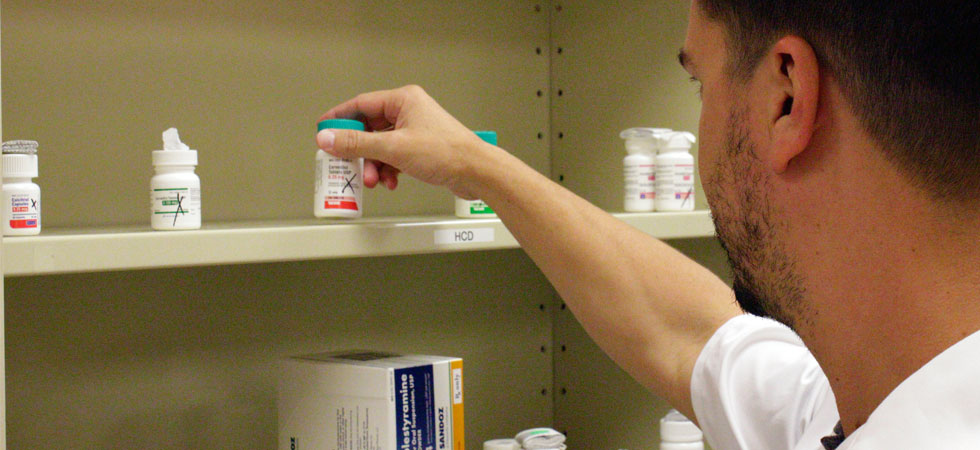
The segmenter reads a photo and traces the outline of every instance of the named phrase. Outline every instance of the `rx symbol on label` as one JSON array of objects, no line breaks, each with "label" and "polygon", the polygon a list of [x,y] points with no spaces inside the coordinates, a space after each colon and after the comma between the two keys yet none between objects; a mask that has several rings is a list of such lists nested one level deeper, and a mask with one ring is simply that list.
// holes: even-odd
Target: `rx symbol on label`
[{"label": "rx symbol on label", "polygon": [[31,199],[31,206],[34,211],[38,210],[37,201],[36,199]]},{"label": "rx symbol on label", "polygon": [[353,193],[354,193],[354,189],[352,185],[352,182],[356,179],[357,175],[358,174],[354,174],[350,179],[346,179],[346,176],[344,179],[345,181],[345,185],[340,193],[344,193],[349,187],[351,191]]},{"label": "rx symbol on label", "polygon": [[186,213],[182,208],[182,202],[186,197],[187,196],[183,197],[178,193],[176,194],[177,198],[177,202],[173,225],[175,226],[178,215],[182,214],[186,214]]}]

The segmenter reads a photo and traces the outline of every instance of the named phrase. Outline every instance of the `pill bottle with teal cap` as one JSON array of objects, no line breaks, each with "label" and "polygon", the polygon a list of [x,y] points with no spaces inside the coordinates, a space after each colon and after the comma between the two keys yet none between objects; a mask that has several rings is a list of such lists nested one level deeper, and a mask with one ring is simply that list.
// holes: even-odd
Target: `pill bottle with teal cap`
[{"label": "pill bottle with teal cap", "polygon": [[[481,200],[467,200],[457,197],[455,198],[455,216],[462,218],[493,218],[498,216],[495,213],[486,203]],[[497,133],[493,131],[476,131],[475,134],[486,142],[494,146],[498,145]]]},{"label": "pill bottle with teal cap", "polygon": [[[314,215],[319,218],[362,218],[363,208],[362,198],[363,190],[363,182],[362,178],[364,163],[363,158],[352,159],[333,157],[322,150],[318,150],[316,154],[316,164],[314,210]],[[317,128],[318,132],[325,129],[344,129],[360,131],[365,131],[364,124],[360,121],[344,119],[331,119],[320,121]]]}]

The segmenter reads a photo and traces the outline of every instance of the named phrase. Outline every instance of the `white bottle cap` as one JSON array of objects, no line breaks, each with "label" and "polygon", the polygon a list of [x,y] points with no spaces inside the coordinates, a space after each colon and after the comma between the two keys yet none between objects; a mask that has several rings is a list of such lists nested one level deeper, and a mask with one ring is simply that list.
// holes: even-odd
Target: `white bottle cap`
[{"label": "white bottle cap", "polygon": [[682,150],[689,151],[694,143],[696,142],[696,138],[692,133],[684,131],[670,132],[666,137],[666,143],[663,148],[665,150]]},{"label": "white bottle cap", "polygon": [[701,442],[703,438],[703,433],[696,425],[676,410],[672,410],[660,420],[660,430],[661,440],[665,442],[680,443]]},{"label": "white bottle cap", "polygon": [[38,176],[38,159],[36,154],[3,154],[2,159],[2,178],[33,178]]},{"label": "white bottle cap", "polygon": [[483,445],[483,450],[521,450],[520,444],[514,439],[494,439],[496,440],[485,441]]},{"label": "white bottle cap", "polygon": [[194,166],[198,165],[197,150],[154,150],[152,153],[152,164],[155,166],[185,166],[189,165]]},{"label": "white bottle cap", "polygon": [[39,142],[30,140],[13,140],[9,141],[3,142],[2,147],[2,154],[16,154],[37,155],[38,143]]},{"label": "white bottle cap", "polygon": [[640,153],[655,153],[661,148],[664,143],[664,139],[672,130],[664,128],[645,128],[637,127],[624,130],[620,133],[620,137],[626,141],[626,149],[629,154]]},{"label": "white bottle cap", "polygon": [[163,132],[163,141],[164,145],[163,150],[156,150],[152,152],[152,164],[155,166],[185,166],[189,165],[194,166],[198,165],[197,150],[192,150],[185,144],[180,141],[177,129],[170,128]]}]

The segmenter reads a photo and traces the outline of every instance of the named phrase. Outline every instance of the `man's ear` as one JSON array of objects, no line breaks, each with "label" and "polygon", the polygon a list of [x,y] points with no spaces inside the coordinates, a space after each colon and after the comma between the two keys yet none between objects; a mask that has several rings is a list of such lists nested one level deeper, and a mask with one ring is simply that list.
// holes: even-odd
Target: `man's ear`
[{"label": "man's ear", "polygon": [[815,52],[808,42],[796,36],[785,36],[777,41],[766,55],[761,65],[768,104],[767,116],[771,127],[771,151],[767,158],[768,167],[776,173],[783,173],[787,168],[791,160],[806,150],[809,145],[814,132],[819,99],[820,85],[819,66]]}]

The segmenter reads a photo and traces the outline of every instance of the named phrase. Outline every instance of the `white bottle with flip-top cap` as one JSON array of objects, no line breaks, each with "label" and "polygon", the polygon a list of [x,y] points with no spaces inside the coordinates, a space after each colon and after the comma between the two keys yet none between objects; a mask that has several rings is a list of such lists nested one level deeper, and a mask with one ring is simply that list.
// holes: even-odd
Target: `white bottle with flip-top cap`
[{"label": "white bottle with flip-top cap", "polygon": [[623,160],[624,168],[624,210],[628,212],[649,212],[654,210],[655,204],[655,187],[656,165],[655,157],[663,142],[663,136],[672,131],[668,129],[654,128],[631,128],[621,132],[620,137],[625,140],[625,147],[628,154]]},{"label": "white bottle with flip-top cap", "polygon": [[694,211],[695,191],[695,170],[693,156],[689,153],[692,145],[697,139],[691,132],[672,132],[666,137],[666,141],[656,158],[656,181],[655,185],[656,193],[655,210],[660,211]]},{"label": "white bottle with flip-top cap", "polygon": [[38,166],[37,153],[38,143],[34,141],[9,141],[2,144],[2,175],[3,179],[2,192],[2,228],[4,236],[27,236],[40,234],[41,228],[40,187],[31,180],[38,176]]},{"label": "white bottle with flip-top cap", "polygon": [[151,179],[151,227],[156,230],[186,230],[199,229],[201,225],[201,187],[200,178],[193,172],[198,162],[197,151],[180,142],[177,130],[172,127],[163,133],[164,149],[152,151],[152,162],[156,173]]}]

